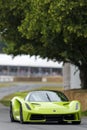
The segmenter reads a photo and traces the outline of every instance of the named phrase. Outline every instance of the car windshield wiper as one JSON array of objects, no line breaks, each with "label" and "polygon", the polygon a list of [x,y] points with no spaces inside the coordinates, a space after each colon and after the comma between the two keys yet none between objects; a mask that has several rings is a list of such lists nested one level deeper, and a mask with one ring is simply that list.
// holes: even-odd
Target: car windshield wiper
[{"label": "car windshield wiper", "polygon": [[46,92],[46,95],[49,101],[51,102],[51,100],[48,94]]}]

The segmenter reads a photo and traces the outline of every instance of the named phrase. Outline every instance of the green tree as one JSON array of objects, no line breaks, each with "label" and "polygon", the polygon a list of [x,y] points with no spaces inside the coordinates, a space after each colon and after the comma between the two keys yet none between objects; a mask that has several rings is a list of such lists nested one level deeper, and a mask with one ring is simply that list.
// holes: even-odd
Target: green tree
[{"label": "green tree", "polygon": [[87,88],[87,4],[86,0],[24,0],[11,0],[13,1],[7,0],[0,0],[0,31],[2,36],[6,41],[8,46],[5,50],[8,54],[12,54],[16,55],[21,54],[39,55],[43,58],[48,57],[48,59],[52,59],[55,61],[59,61],[68,62],[75,65],[79,68],[82,88]]}]

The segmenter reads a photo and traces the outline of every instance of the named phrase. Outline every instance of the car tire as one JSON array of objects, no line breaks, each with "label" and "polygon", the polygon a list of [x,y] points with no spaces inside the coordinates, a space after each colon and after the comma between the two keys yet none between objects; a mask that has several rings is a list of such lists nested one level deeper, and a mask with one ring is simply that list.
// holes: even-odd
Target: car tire
[{"label": "car tire", "polygon": [[10,118],[11,122],[12,122],[16,121],[14,120],[13,111],[12,102],[10,102]]},{"label": "car tire", "polygon": [[20,123],[23,124],[24,123],[23,118],[23,114],[22,105],[20,105]]}]

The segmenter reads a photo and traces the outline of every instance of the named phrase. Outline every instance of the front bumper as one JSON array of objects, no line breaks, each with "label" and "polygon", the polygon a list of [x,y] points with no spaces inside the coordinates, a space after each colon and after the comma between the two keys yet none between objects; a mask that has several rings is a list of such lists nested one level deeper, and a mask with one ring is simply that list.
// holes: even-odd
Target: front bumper
[{"label": "front bumper", "polygon": [[26,120],[28,122],[43,122],[52,121],[56,121],[61,122],[59,121],[63,122],[61,121],[65,122],[69,122],[72,121],[70,122],[76,121],[80,121],[80,118],[79,113],[63,114],[37,114],[33,113],[35,114],[32,113],[30,114],[28,114]]}]

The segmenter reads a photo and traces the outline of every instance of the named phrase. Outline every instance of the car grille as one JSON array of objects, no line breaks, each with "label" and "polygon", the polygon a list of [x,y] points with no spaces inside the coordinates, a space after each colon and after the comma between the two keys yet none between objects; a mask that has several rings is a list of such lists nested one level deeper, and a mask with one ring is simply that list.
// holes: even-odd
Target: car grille
[{"label": "car grille", "polygon": [[64,115],[60,114],[60,115],[46,114],[47,115],[39,114],[32,114],[30,118],[30,120],[40,120],[53,121],[66,120],[74,120],[75,118],[74,114],[68,114]]}]

